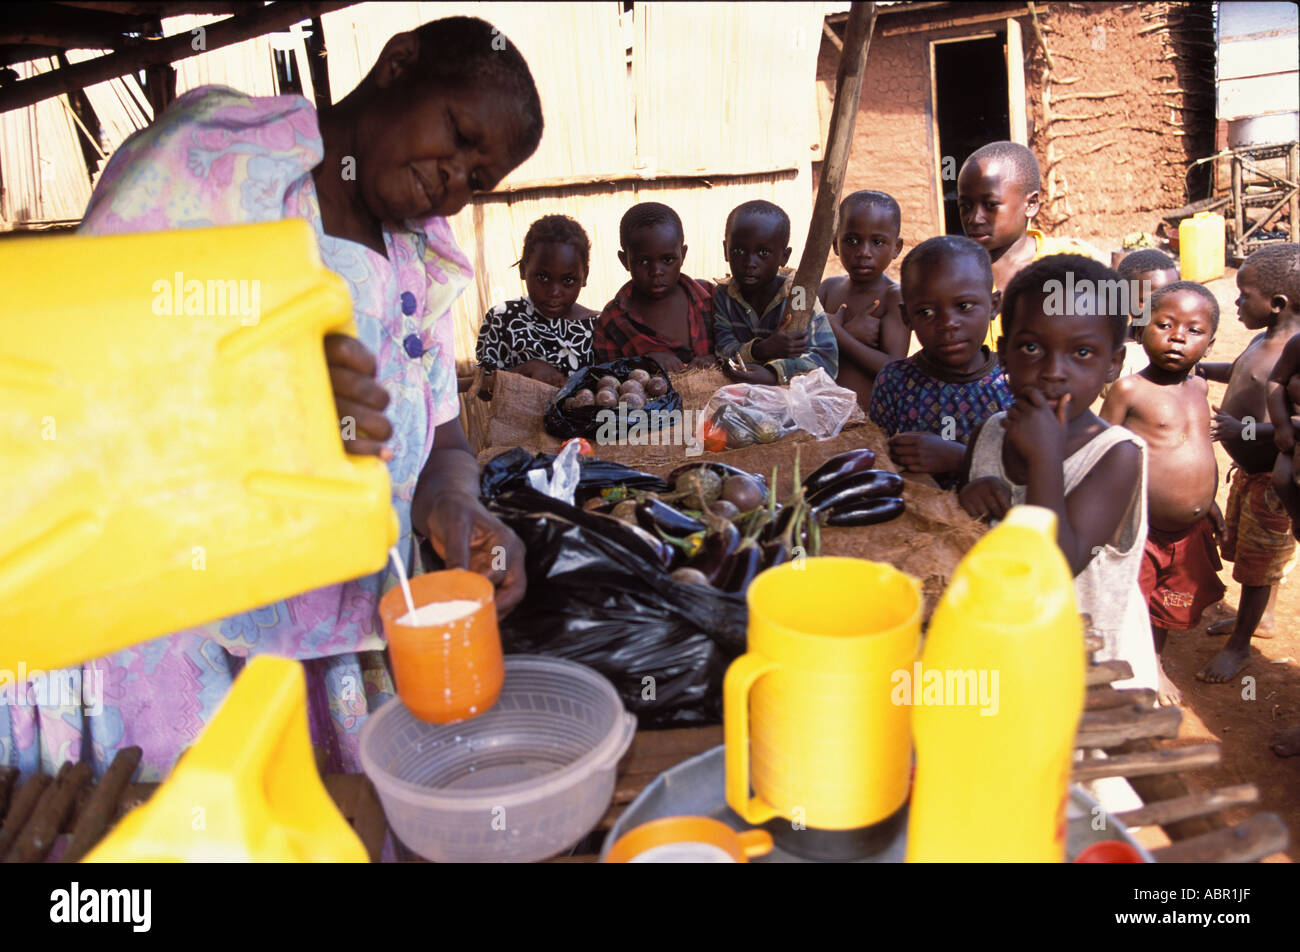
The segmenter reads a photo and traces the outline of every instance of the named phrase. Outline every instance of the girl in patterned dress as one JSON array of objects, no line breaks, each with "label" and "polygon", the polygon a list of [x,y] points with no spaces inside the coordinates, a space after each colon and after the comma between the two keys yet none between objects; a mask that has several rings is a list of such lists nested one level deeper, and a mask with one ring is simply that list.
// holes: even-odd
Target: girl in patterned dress
[{"label": "girl in patterned dress", "polygon": [[564,215],[547,215],[534,222],[526,232],[519,267],[528,295],[499,304],[485,314],[477,342],[477,361],[487,377],[503,368],[559,388],[573,372],[592,363],[592,332],[597,312],[576,303],[589,271],[590,241],[581,224]]}]

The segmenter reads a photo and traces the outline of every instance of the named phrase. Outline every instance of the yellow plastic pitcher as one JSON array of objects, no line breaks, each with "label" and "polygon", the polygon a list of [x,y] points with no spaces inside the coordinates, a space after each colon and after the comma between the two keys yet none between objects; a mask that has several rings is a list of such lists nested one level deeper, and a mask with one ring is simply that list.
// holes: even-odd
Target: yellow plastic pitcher
[{"label": "yellow plastic pitcher", "polygon": [[1212,212],[1199,212],[1179,224],[1179,244],[1180,276],[1182,280],[1202,282],[1221,277],[1225,274],[1225,220],[1223,216]]},{"label": "yellow plastic pitcher", "polygon": [[960,564],[933,615],[916,678],[911,686],[917,764],[909,816],[906,861],[991,862],[1062,862],[1065,855],[1065,808],[1076,733],[1085,693],[1085,653],[1072,573],[1056,542],[1056,517],[1049,509],[1020,505],[974,546]]},{"label": "yellow plastic pitcher", "polygon": [[86,858],[85,862],[367,862],[366,849],[333,803],[317,774],[309,738],[305,677],[300,663],[270,656],[256,656],[241,673],[216,716],[150,800],[130,813]]},{"label": "yellow plastic pitcher", "polygon": [[343,447],[321,340],[327,331],[353,331],[351,299],[345,282],[322,265],[310,225],[298,219],[266,224],[106,237],[38,237],[0,243],[0,462],[0,669],[48,669],[76,663],[147,639],[380,569],[398,532],[386,466],[376,458],[348,456]]},{"label": "yellow plastic pitcher", "polygon": [[896,670],[911,668],[919,648],[922,604],[920,582],[888,565],[859,559],[822,557],[788,563],[761,573],[748,588],[748,652],[730,665],[724,684],[726,803],[749,823],[758,824],[779,816],[823,830],[853,829],[876,823],[893,814],[907,798],[910,770],[911,740],[908,708],[891,703],[891,677]]}]

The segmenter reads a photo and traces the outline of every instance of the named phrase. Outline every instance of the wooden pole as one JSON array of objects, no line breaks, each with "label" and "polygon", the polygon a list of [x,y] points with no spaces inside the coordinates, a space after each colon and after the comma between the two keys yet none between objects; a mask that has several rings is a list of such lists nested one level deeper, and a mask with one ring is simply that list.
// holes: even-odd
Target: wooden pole
[{"label": "wooden pole", "polygon": [[0,90],[0,113],[31,105],[44,99],[111,79],[151,66],[162,66],[285,28],[296,22],[352,5],[353,0],[336,0],[332,2],[297,2],[293,0],[280,0],[264,7],[253,8],[253,12],[237,15],[205,27],[204,49],[194,49],[196,35],[189,31],[82,62],[9,85]]},{"label": "wooden pole", "polygon": [[837,77],[836,92],[828,135],[828,143],[807,238],[793,284],[787,321],[789,331],[796,333],[807,329],[831,244],[837,206],[847,165],[870,41],[876,18],[875,2],[854,2],[850,10]]}]

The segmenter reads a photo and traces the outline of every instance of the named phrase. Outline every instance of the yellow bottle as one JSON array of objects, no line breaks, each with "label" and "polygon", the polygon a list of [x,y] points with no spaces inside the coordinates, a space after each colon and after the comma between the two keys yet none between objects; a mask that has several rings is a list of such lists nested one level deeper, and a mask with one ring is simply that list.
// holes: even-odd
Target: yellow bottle
[{"label": "yellow bottle", "polygon": [[934,613],[921,659],[909,678],[896,677],[896,702],[911,704],[917,763],[910,810],[906,857],[908,862],[1063,862],[1065,857],[1065,809],[1074,744],[1085,688],[1085,658],[1072,574],[1056,543],[1056,516],[1042,507],[1020,506],[972,548],[960,565]]},{"label": "yellow bottle", "polygon": [[1179,242],[1180,276],[1182,280],[1203,282],[1224,276],[1225,270],[1225,220],[1223,216],[1210,212],[1199,212],[1179,224]]}]

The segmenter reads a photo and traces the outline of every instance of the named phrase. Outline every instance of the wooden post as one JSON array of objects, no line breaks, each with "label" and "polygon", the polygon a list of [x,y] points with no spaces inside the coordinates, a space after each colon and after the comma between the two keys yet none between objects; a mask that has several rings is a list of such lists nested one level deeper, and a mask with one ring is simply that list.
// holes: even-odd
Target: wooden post
[{"label": "wooden post", "polygon": [[807,329],[831,244],[837,206],[847,165],[870,41],[876,18],[875,4],[871,2],[854,2],[850,11],[837,78],[835,99],[829,128],[827,148],[807,238],[793,284],[787,321],[788,329],[795,333]]}]

